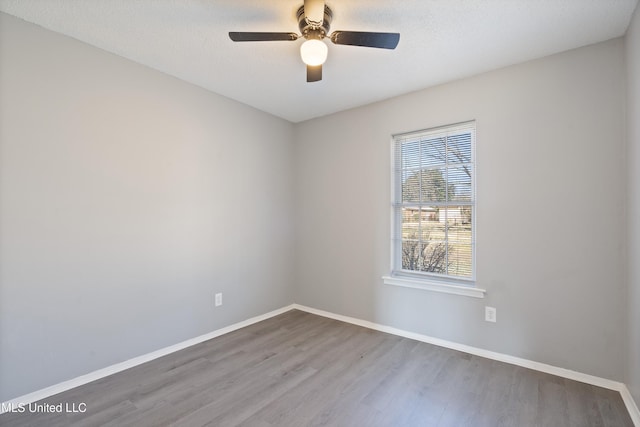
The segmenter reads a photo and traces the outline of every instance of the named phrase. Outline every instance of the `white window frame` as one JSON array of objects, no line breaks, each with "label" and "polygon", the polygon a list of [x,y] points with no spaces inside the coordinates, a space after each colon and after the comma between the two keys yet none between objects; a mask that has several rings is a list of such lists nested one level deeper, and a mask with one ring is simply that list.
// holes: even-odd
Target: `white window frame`
[{"label": "white window frame", "polygon": [[[385,284],[473,297],[483,298],[486,291],[476,286],[476,223],[477,201],[476,180],[477,173],[476,152],[476,133],[475,120],[451,125],[443,126],[412,132],[393,135],[391,139],[391,273],[383,278]],[[401,200],[402,185],[396,166],[396,147],[401,138],[411,135],[419,135],[437,134],[468,130],[472,133],[472,145],[471,143],[473,172],[471,177],[473,190],[472,217],[472,274],[470,278],[464,278],[435,273],[410,271],[402,269],[402,249],[401,234],[402,220],[400,211],[396,209]]]}]

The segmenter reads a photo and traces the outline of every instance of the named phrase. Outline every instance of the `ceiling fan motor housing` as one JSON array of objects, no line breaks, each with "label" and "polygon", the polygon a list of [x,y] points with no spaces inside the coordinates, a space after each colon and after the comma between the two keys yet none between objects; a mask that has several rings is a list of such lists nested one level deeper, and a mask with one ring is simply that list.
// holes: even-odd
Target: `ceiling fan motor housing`
[{"label": "ceiling fan motor housing", "polygon": [[335,31],[329,36],[329,30],[333,14],[330,8],[321,0],[304,0],[304,4],[298,8],[296,15],[301,35],[291,32],[229,32],[230,39],[235,42],[263,41],[294,41],[302,37],[307,40],[300,46],[300,53],[307,70],[307,82],[314,82],[322,80],[322,64],[326,61],[328,49],[326,43],[320,42],[325,38],[329,38],[333,44],[389,49],[395,49],[398,43],[400,34],[396,33],[360,31]]},{"label": "ceiling fan motor housing", "polygon": [[304,6],[300,7],[297,12],[297,16],[300,32],[305,39],[322,39],[328,35],[330,27],[330,23],[332,18],[332,10],[325,4],[323,22],[321,23],[317,23],[307,20],[304,11]]}]

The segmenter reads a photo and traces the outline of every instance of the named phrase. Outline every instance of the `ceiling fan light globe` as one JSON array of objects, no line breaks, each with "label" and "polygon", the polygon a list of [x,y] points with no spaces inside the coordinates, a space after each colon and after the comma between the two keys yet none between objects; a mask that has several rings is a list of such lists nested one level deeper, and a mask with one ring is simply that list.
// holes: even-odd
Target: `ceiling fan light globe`
[{"label": "ceiling fan light globe", "polygon": [[304,63],[311,66],[315,66],[322,65],[326,61],[328,52],[328,48],[326,44],[320,40],[314,39],[306,40],[301,46],[300,51],[301,57]]}]

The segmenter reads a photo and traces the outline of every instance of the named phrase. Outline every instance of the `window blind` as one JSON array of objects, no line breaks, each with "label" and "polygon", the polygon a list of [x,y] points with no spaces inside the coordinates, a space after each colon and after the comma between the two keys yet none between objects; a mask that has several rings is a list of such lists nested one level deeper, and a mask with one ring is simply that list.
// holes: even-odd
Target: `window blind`
[{"label": "window blind", "polygon": [[398,135],[394,136],[394,236],[394,273],[441,276],[465,280],[475,280],[475,121],[455,125]]}]

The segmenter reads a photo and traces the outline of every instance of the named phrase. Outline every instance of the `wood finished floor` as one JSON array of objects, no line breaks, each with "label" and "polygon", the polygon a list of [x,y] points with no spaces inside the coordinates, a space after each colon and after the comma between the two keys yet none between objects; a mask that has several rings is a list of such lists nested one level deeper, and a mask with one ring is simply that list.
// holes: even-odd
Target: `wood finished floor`
[{"label": "wood finished floor", "polygon": [[147,363],[48,398],[46,403],[86,404],[86,413],[52,414],[6,413],[0,416],[1,426],[204,426],[363,426],[550,426],[633,426],[619,393],[558,377],[293,310],[289,312]]}]

